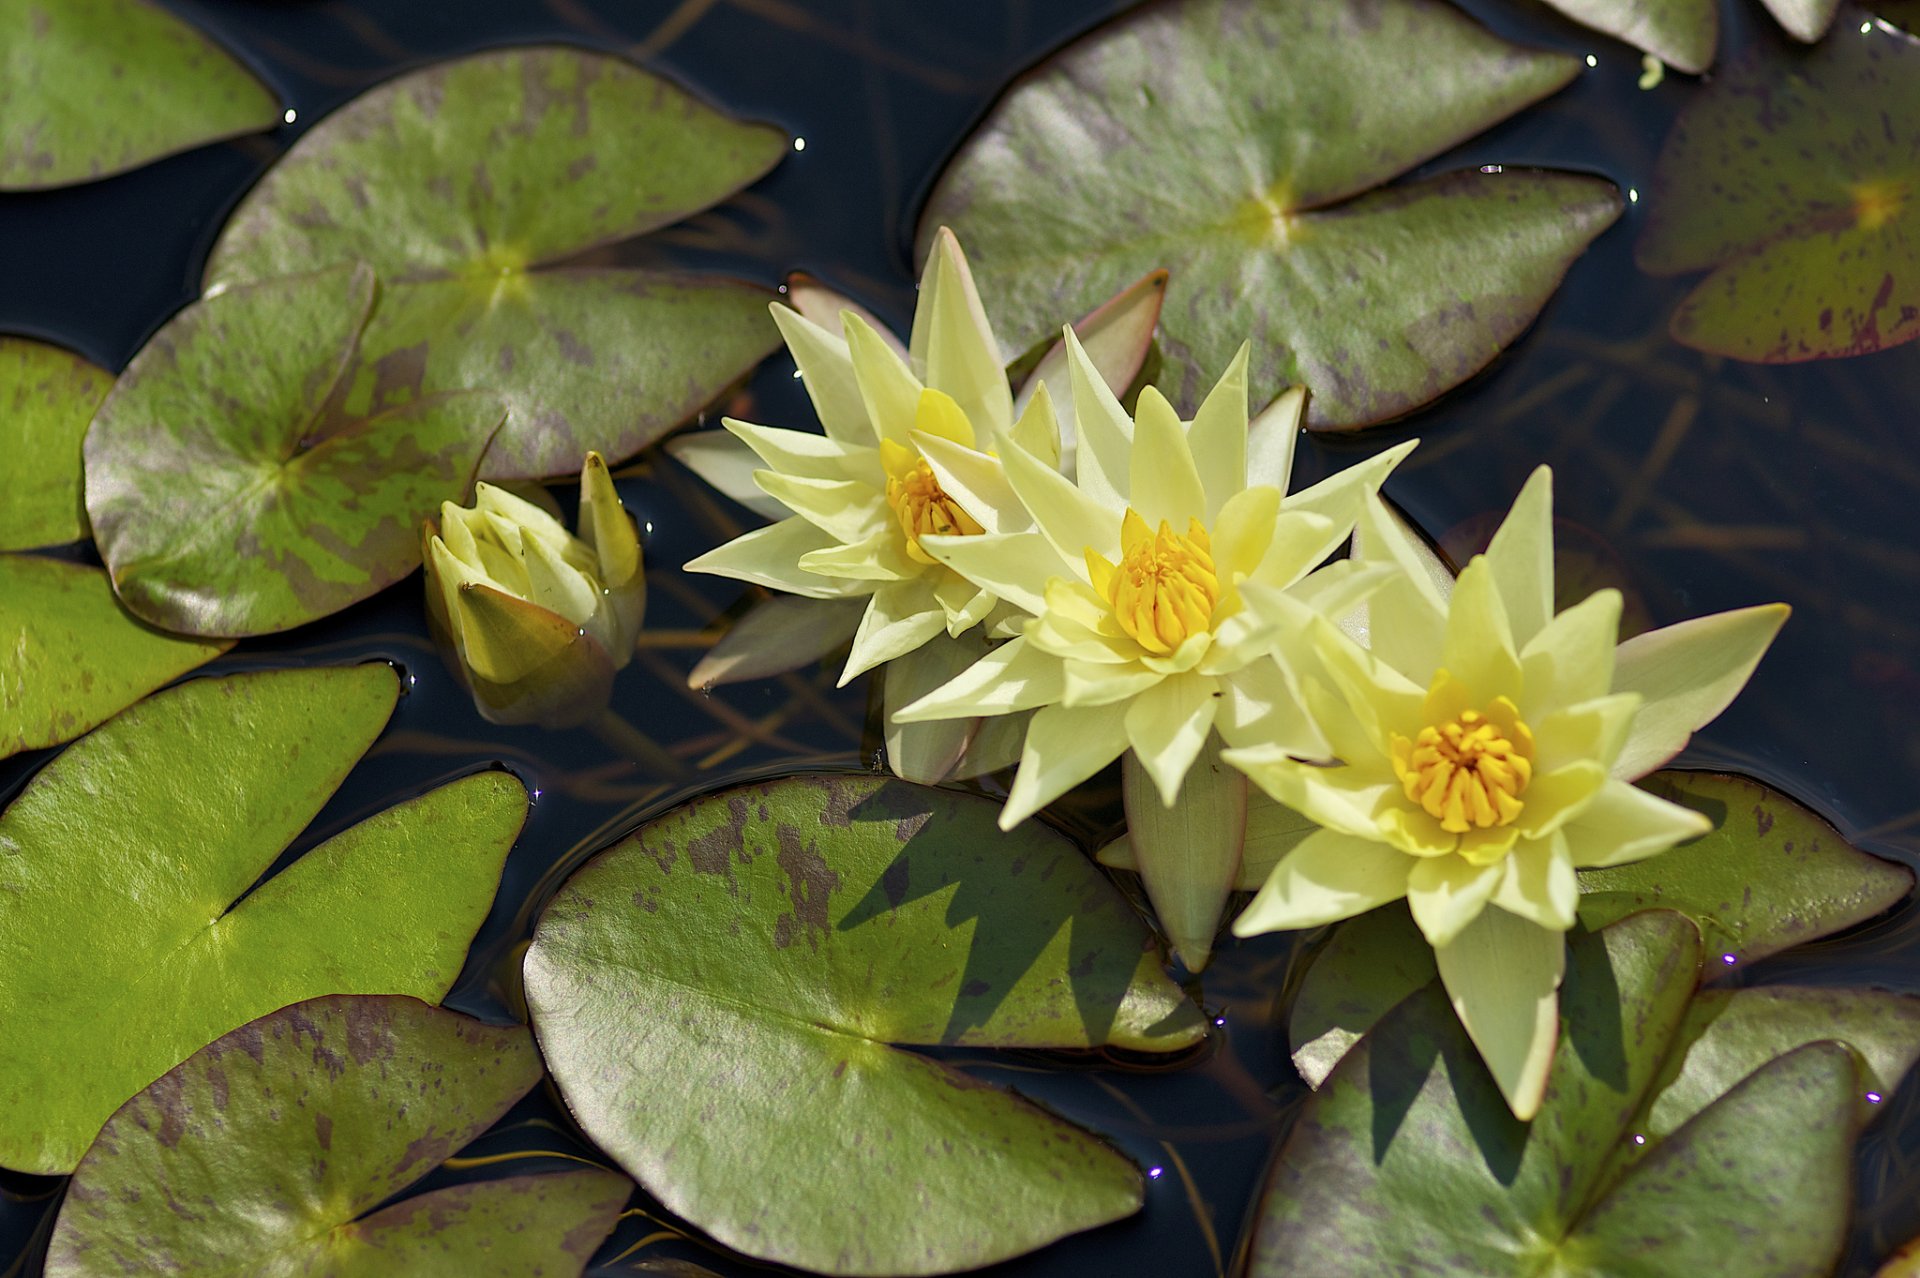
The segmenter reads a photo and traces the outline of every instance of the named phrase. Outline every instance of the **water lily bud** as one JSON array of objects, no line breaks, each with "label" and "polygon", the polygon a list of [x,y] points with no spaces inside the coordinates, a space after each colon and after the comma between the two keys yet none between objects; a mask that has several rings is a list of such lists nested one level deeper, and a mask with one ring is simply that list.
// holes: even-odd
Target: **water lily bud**
[{"label": "water lily bud", "polygon": [[603,458],[590,452],[582,469],[578,537],[543,507],[485,482],[477,484],[472,508],[443,503],[440,520],[423,528],[423,553],[429,612],[436,634],[450,651],[449,665],[469,688],[482,715],[492,722],[567,726],[591,720],[606,708],[614,673],[627,664],[634,650],[645,610],[645,573],[634,523],[621,504]]}]

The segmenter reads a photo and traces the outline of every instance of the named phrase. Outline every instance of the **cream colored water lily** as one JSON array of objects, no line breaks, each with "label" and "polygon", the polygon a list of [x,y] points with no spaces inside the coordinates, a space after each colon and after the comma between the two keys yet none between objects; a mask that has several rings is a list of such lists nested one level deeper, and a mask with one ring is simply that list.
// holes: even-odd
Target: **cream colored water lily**
[{"label": "cream colored water lily", "polygon": [[[669,452],[726,494],[777,521],[689,562],[688,569],[735,577],[785,593],[748,613],[691,673],[695,687],[762,676],[809,664],[851,640],[841,682],[885,662],[884,703],[891,711],[938,685],[989,648],[983,621],[994,610],[995,598],[934,561],[919,545],[922,535],[971,535],[983,527],[965,502],[943,490],[915,440],[926,436],[960,448],[993,450],[1050,377],[1064,386],[1061,352],[1049,351],[1014,395],[962,253],[950,232],[936,235],[923,278],[910,342],[902,345],[861,308],[802,275],[790,280],[788,302],[772,308],[826,433],[776,429],[727,420],[726,430],[682,437],[669,443]],[[926,782],[1006,766],[1005,732],[977,732],[978,724],[887,725],[888,760],[900,775]],[[1078,322],[1106,380],[1125,386],[1144,360],[1165,288],[1165,273],[1156,271]],[[1024,520],[1009,491],[983,495]]]},{"label": "cream colored water lily", "polygon": [[[1280,626],[1245,605],[1247,590],[1287,592],[1306,608],[1350,608],[1378,573],[1347,563],[1312,573],[1347,537],[1363,501],[1412,445],[1404,445],[1295,495],[1284,497],[1303,395],[1296,392],[1252,423],[1248,417],[1244,348],[1188,424],[1154,387],[1144,389],[1130,418],[1069,333],[1065,334],[1078,452],[1074,479],[1057,471],[1046,446],[1051,409],[1043,393],[1000,458],[922,434],[917,440],[943,488],[998,514],[998,525],[975,536],[926,536],[925,550],[970,582],[1030,614],[1019,636],[895,717],[909,721],[1035,710],[1001,825],[1008,829],[1130,749],[1169,808],[1215,731],[1229,743],[1278,742],[1301,752],[1318,751],[1324,741],[1298,706],[1287,669],[1272,657]],[[1033,526],[1003,508],[999,494],[1010,489]]]},{"label": "cream colored water lily", "polygon": [[1724,613],[1644,635],[1616,648],[1622,597],[1609,589],[1554,615],[1550,472],[1534,473],[1485,554],[1470,561],[1447,598],[1377,500],[1363,514],[1357,539],[1362,560],[1398,564],[1397,577],[1368,598],[1368,646],[1279,596],[1259,600],[1307,636],[1320,670],[1301,679],[1307,702],[1330,747],[1328,758],[1311,758],[1274,741],[1223,753],[1275,799],[1321,826],[1284,857],[1234,927],[1239,936],[1330,923],[1404,897],[1435,953],[1449,997],[1517,1116],[1529,1119],[1539,1107],[1558,1024],[1557,995],[1579,892],[1575,871],[1648,858],[1711,828],[1705,818],[1629,783],[1667,760],[1742,687],[1788,613],[1783,604]]}]

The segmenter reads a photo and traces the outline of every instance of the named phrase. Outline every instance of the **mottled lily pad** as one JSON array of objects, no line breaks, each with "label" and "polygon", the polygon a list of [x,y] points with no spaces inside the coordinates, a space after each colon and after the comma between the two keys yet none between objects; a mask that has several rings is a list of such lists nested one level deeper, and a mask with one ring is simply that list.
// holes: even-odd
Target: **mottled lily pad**
[{"label": "mottled lily pad", "polygon": [[[1769,1060],[1663,1140],[1633,1130],[1629,1121],[1655,1086],[1686,1011],[1702,949],[1691,923],[1670,911],[1650,911],[1574,941],[1561,1000],[1563,1026],[1542,1109],[1531,1125],[1515,1121],[1436,982],[1395,1008],[1341,1062],[1303,1111],[1276,1158],[1252,1240],[1248,1274],[1369,1275],[1400,1272],[1481,1277],[1558,1273],[1732,1273],[1787,1278],[1828,1272],[1846,1239],[1858,1079],[1852,1052],[1833,1041],[1816,1041]],[[1610,1151],[1638,1137],[1654,1148],[1616,1181],[1605,1176]]]},{"label": "mottled lily pad", "polygon": [[566,259],[681,219],[748,185],[771,168],[788,147],[782,130],[724,117],[672,84],[615,57],[565,47],[496,50],[427,68],[379,86],[314,126],[243,200],[217,242],[205,277],[209,289],[360,260],[376,269],[384,288],[354,366],[327,407],[327,417],[361,417],[451,389],[490,388],[505,397],[509,415],[484,465],[486,478],[528,478],[575,473],[590,449],[617,463],[690,417],[777,346],[778,333],[764,311],[772,293],[729,280],[641,271],[568,267]]},{"label": "mottled lily pad", "polygon": [[1010,1094],[906,1049],[916,1045],[1179,1049],[1200,1039],[1204,1022],[1170,979],[1138,916],[1068,841],[1032,823],[1002,835],[993,801],[867,776],[815,776],[723,791],[660,818],[580,871],[545,911],[525,963],[526,994],[540,1046],[570,1108],[587,1133],[664,1204],[728,1246],[755,1256],[831,1274],[928,1274],[975,1268],[1135,1211],[1143,1195],[1140,1171],[1100,1140]]},{"label": "mottled lily pad", "polygon": [[77,541],[88,535],[83,498],[81,441],[96,410],[112,384],[113,375],[58,347],[21,338],[0,336],[0,455],[7,459],[0,473],[0,550],[18,550]]},{"label": "mottled lily pad", "polygon": [[320,424],[315,416],[352,357],[377,287],[366,266],[352,266],[225,291],[192,305],[163,327],[131,362],[98,414],[85,440],[87,509],[101,554],[123,601],[135,614],[162,627],[189,634],[240,636],[280,631],[326,615],[374,593],[418,567],[420,523],[445,501],[463,499],[503,411],[499,398],[478,392],[426,396],[355,420]]},{"label": "mottled lily pad", "polygon": [[1887,25],[1856,20],[1851,9],[1831,37],[1809,51],[1790,55],[1763,44],[1726,67],[1680,116],[1659,157],[1636,260],[1655,276],[1712,271],[1681,303],[1670,324],[1674,338],[1697,349],[1751,361],[1775,363],[1866,354],[1920,338],[1920,117],[1920,41]]},{"label": "mottled lily pad", "polygon": [[[1714,832],[1646,861],[1580,873],[1582,925],[1596,928],[1654,905],[1682,911],[1700,928],[1714,971],[1726,971],[1872,918],[1902,900],[1914,886],[1911,871],[1853,848],[1824,820],[1788,797],[1746,777],[1670,770],[1642,783],[1659,796],[1702,812],[1716,821]],[[1290,1015],[1289,1034],[1296,1065],[1310,1084],[1317,1087],[1352,1044],[1390,1008],[1437,975],[1431,952],[1403,905],[1392,905],[1340,925],[1305,976]]]},{"label": "mottled lily pad", "polygon": [[245,68],[199,32],[148,0],[0,0],[0,159],[0,191],[50,188],[103,178],[197,146],[274,127],[282,114],[278,99]]},{"label": "mottled lily pad", "polygon": [[1013,86],[941,176],[920,227],[922,251],[942,224],[963,240],[996,330],[1011,356],[1156,267],[1172,272],[1160,318],[1161,387],[1188,411],[1250,337],[1250,395],[1262,404],[1295,383],[1311,388],[1310,426],[1351,429],[1405,415],[1473,375],[1529,325],[1574,259],[1622,210],[1617,189],[1593,177],[1490,167],[1375,188],[1565,85],[1579,69],[1577,59],[1508,45],[1437,0],[1174,0],[1140,7],[1082,39]]},{"label": "mottled lily pad", "polygon": [[578,1275],[613,1226],[632,1189],[626,1177],[597,1169],[464,1183],[375,1208],[425,1175],[502,1116],[541,1076],[539,1057],[525,1028],[492,1026],[403,997],[327,996],[283,1008],[223,1035],[143,1089],[113,1115],[76,1170],[48,1248],[47,1278],[79,1278],[136,1273],[459,1275],[474,1278]]},{"label": "mottled lily pad", "polygon": [[512,776],[491,771],[452,782],[341,831],[256,887],[260,877],[311,820],[378,734],[399,695],[390,667],[369,666],[256,673],[189,681],[128,709],[51,760],[0,817],[0,1047],[0,1165],[42,1174],[70,1172],[107,1117],[133,1093],[216,1037],[277,1007],[328,993],[396,993],[437,1000],[449,989],[496,890],[504,858],[525,817],[526,793]]},{"label": "mottled lily pad", "polygon": [[[1719,0],[1545,0],[1548,4],[1587,26],[1638,47],[1679,70],[1695,74],[1703,73],[1713,61],[1719,34]],[[1822,38],[1835,16],[1840,0],[1764,0],[1768,8],[1789,34],[1809,44]]]},{"label": "mottled lily pad", "polygon": [[0,684],[0,759],[23,750],[55,745],[83,734],[150,692],[229,649],[232,641],[187,638],[157,631],[132,618],[120,605],[105,572],[85,565],[23,555],[0,555]]}]

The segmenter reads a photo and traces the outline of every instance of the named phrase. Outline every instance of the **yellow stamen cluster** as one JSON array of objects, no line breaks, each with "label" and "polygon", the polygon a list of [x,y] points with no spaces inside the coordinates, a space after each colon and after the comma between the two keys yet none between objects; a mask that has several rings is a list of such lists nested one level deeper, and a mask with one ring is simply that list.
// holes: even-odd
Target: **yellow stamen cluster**
[{"label": "yellow stamen cluster", "polygon": [[1455,834],[1511,824],[1525,807],[1521,797],[1532,777],[1533,734],[1518,719],[1514,705],[1505,697],[1496,699],[1491,716],[1470,708],[1445,723],[1423,727],[1413,741],[1397,734],[1392,737],[1393,766],[1407,797],[1419,803],[1425,812],[1439,820],[1443,830]]},{"label": "yellow stamen cluster", "polygon": [[918,563],[931,565],[937,562],[920,546],[919,538],[929,535],[971,535],[983,532],[983,527],[968,514],[961,505],[943,490],[928,463],[908,449],[886,440],[881,451],[887,474],[886,498],[898,521],[905,538],[907,554]]},{"label": "yellow stamen cluster", "polygon": [[1121,628],[1151,654],[1164,656],[1173,653],[1189,636],[1208,631],[1221,591],[1207,530],[1198,519],[1190,519],[1186,534],[1176,533],[1166,520],[1155,533],[1134,510],[1127,510],[1122,527],[1122,562],[1116,567],[1090,550],[1086,554],[1095,589],[1105,595]]}]

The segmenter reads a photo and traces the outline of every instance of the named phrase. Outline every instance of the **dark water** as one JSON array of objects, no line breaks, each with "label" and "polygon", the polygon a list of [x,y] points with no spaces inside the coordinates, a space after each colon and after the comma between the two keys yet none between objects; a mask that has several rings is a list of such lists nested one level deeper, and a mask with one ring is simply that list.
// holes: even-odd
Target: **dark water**
[{"label": "dark water", "polygon": [[[1639,56],[1520,0],[1468,0],[1462,5],[1503,35],[1595,57],[1598,64],[1564,93],[1426,167],[1526,163],[1599,172],[1642,197],[1579,264],[1536,328],[1485,376],[1400,428],[1300,448],[1301,484],[1413,433],[1426,441],[1387,489],[1421,526],[1453,548],[1469,549],[1540,460],[1556,467],[1558,511],[1602,578],[1624,586],[1643,625],[1781,598],[1796,614],[1740,704],[1698,738],[1682,763],[1731,767],[1767,780],[1820,810],[1863,848],[1920,864],[1920,541],[1910,529],[1920,502],[1920,344],[1860,359],[1768,369],[1702,357],[1667,340],[1665,321],[1687,284],[1641,277],[1630,258],[1661,138],[1699,83],[1676,74],[1650,93],[1638,90]],[[913,304],[908,244],[922,194],[966,129],[1017,71],[1122,6],[1111,0],[686,0],[474,0],[456,7],[401,0],[170,3],[239,50],[298,113],[275,135],[193,153],[90,187],[0,199],[0,330],[47,337],[118,369],[170,313],[191,299],[206,250],[237,197],[307,124],[393,72],[489,45],[558,39],[628,53],[741,114],[773,120],[807,141],[766,180],[726,205],[618,255],[718,267],[771,284],[796,267],[824,276],[904,328]],[[616,711],[675,756],[684,775],[671,778],[590,734],[500,728],[481,721],[444,673],[421,628],[417,578],[339,616],[280,637],[247,642],[209,670],[386,658],[412,681],[387,733],[293,852],[447,777],[503,762],[539,797],[451,1005],[495,1019],[517,1010],[516,963],[539,906],[573,867],[642,818],[694,792],[799,766],[870,767],[878,745],[865,687],[836,691],[822,670],[700,695],[683,686],[717,619],[742,601],[733,584],[679,573],[677,565],[754,522],[666,460],[645,458],[622,471],[622,496],[650,530],[651,602],[645,647],[617,685]],[[1015,1087],[1119,1142],[1152,1176],[1143,1214],[991,1271],[1009,1276],[1210,1275],[1228,1272],[1263,1162],[1299,1089],[1272,1021],[1291,946],[1273,937],[1228,946],[1195,989],[1223,1024],[1213,1048],[1181,1069],[1141,1071],[1123,1062],[957,1053],[970,1072]],[[1903,1095],[1864,1140],[1854,1272],[1920,1228],[1920,1098]],[[1907,910],[1754,971],[1746,979],[1866,983],[1920,992],[1920,931]],[[429,1184],[592,1159],[549,1092],[538,1092]],[[675,1255],[732,1275],[763,1268],[719,1253],[640,1195],[590,1272],[611,1275]],[[0,1174],[0,1278],[35,1274],[62,1182]],[[770,424],[812,422],[788,361],[776,355],[728,410]],[[1112,785],[1077,801],[1066,822],[1091,839],[1119,825]],[[1722,51],[1776,38],[1756,4],[1733,0]],[[0,763],[0,798],[13,793],[46,753]]]}]

